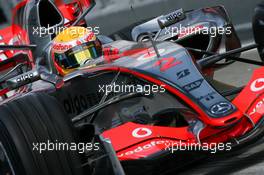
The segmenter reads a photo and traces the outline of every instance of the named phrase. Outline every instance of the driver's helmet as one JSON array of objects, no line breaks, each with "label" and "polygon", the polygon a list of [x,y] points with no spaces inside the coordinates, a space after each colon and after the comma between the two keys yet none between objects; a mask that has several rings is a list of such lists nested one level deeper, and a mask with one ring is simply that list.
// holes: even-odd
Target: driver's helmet
[{"label": "driver's helmet", "polygon": [[90,60],[100,57],[102,54],[102,45],[93,32],[92,32],[86,28],[82,27],[69,27],[58,34],[54,39],[52,45],[51,53],[54,63],[55,67],[59,73],[63,76],[71,72],[77,68],[85,64]]}]

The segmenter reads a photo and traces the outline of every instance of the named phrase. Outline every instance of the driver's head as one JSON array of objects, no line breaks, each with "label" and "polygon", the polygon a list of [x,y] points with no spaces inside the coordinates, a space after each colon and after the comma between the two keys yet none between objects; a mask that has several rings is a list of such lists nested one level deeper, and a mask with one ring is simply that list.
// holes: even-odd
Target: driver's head
[{"label": "driver's head", "polygon": [[55,67],[59,73],[63,76],[67,74],[86,63],[91,59],[99,58],[102,54],[102,46],[100,41],[96,37],[94,33],[87,29],[83,27],[69,27],[56,36],[53,41],[52,48],[51,52]]}]

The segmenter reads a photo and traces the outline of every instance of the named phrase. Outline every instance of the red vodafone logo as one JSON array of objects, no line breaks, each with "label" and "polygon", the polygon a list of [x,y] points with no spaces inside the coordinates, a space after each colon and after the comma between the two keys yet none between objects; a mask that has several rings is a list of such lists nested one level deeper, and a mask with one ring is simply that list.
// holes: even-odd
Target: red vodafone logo
[{"label": "red vodafone logo", "polygon": [[263,90],[264,88],[264,78],[258,78],[260,79],[255,79],[257,80],[253,81],[250,87],[253,92],[257,92]]},{"label": "red vodafone logo", "polygon": [[152,131],[150,129],[146,128],[137,128],[133,130],[132,135],[133,137],[138,138],[142,138],[150,136],[152,133]]}]

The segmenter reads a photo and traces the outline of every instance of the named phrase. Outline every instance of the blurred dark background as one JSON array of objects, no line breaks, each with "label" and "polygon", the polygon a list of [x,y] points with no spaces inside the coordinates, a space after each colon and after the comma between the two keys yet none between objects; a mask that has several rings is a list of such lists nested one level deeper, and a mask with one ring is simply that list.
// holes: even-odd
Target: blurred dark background
[{"label": "blurred dark background", "polygon": [[[101,34],[109,35],[123,28],[141,20],[146,19],[168,13],[174,10],[181,8],[185,10],[195,9],[205,7],[220,5],[224,5],[226,8],[238,32],[239,36],[243,42],[247,42],[252,41],[251,20],[253,14],[254,8],[261,0],[96,0],[97,4],[90,14],[87,15],[87,20],[91,26],[99,26],[100,28]],[[11,22],[11,10],[13,5],[22,0],[0,0],[0,28],[6,26],[6,22]],[[63,0],[68,2],[69,0]]]},{"label": "blurred dark background", "polygon": [[[92,26],[99,26],[102,34],[109,34],[113,33],[118,30],[138,21],[152,17],[161,15],[180,8],[187,10],[205,7],[220,5],[224,5],[230,15],[235,26],[239,33],[239,37],[245,42],[252,41],[251,20],[255,7],[257,3],[261,2],[261,0],[96,0],[97,5],[90,15],[88,15],[87,19]],[[131,5],[134,8],[131,11]]]}]

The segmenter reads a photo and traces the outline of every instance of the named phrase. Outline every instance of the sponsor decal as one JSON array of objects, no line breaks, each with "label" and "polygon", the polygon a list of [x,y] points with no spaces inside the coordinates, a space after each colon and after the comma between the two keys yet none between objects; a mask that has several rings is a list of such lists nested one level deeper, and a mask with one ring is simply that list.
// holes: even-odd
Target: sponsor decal
[{"label": "sponsor decal", "polygon": [[[163,150],[164,150],[168,151],[173,154],[174,152],[181,151],[210,151],[210,153],[214,154],[219,151],[228,151],[232,150],[231,143],[202,143],[204,144],[196,143],[187,143],[180,140],[181,141],[173,141],[165,139],[161,140],[156,139],[158,140],[155,140],[149,141],[139,146],[129,149],[117,154],[118,157],[121,158],[125,156],[130,156],[137,155],[141,158],[144,154],[144,151],[150,151],[145,153],[147,157],[151,152],[153,153]],[[152,151],[149,150],[153,149],[152,150]]]},{"label": "sponsor decal", "polygon": [[60,44],[55,44],[53,45],[53,49],[57,50],[58,51],[65,51],[73,47],[73,45],[69,44],[64,44],[58,43]]},{"label": "sponsor decal", "polygon": [[214,114],[218,115],[220,114],[224,114],[231,110],[233,108],[231,104],[226,102],[220,102],[220,103],[213,105],[210,110],[211,110],[211,113]]},{"label": "sponsor decal", "polygon": [[30,74],[23,75],[16,79],[17,83],[18,83],[22,81],[26,81],[30,80],[33,76],[34,78],[34,74],[32,73],[28,73]]},{"label": "sponsor decal", "polygon": [[146,128],[135,128],[137,129],[133,130],[132,135],[133,137],[138,138],[142,138],[150,136],[152,133],[152,131],[150,129]]},{"label": "sponsor decal", "polygon": [[251,91],[256,92],[260,91],[264,89],[264,78],[258,78],[260,79],[255,79],[257,80],[253,81],[250,87]]},{"label": "sponsor decal", "polygon": [[163,72],[164,72],[173,67],[182,63],[182,62],[177,60],[176,58],[172,57],[168,58],[163,58],[157,61],[154,65],[154,67],[160,66],[160,71]]},{"label": "sponsor decal", "polygon": [[134,149],[127,151],[126,152],[117,154],[118,157],[120,157],[132,155],[143,152],[144,151],[148,150],[156,146],[163,145],[164,147],[169,144],[170,141],[166,140],[155,140],[157,141],[152,141],[145,144],[146,145],[139,146]]},{"label": "sponsor decal", "polygon": [[174,12],[170,14],[167,16],[166,15],[166,19],[170,21],[177,20],[177,21],[182,19],[184,15],[183,11],[181,10]]},{"label": "sponsor decal", "polygon": [[261,100],[257,102],[257,103],[250,113],[248,114],[251,116],[258,112],[259,113],[264,113],[264,98],[261,99]]},{"label": "sponsor decal", "polygon": [[180,21],[185,19],[185,17],[186,17],[184,12],[183,9],[178,9],[180,10],[177,10],[164,16],[162,16],[158,19],[158,23],[161,28],[166,28],[164,27],[170,26]]},{"label": "sponsor decal", "polygon": [[200,96],[198,99],[199,101],[204,100],[209,101],[214,99],[214,94],[215,96],[216,92],[211,92],[203,96]]},{"label": "sponsor decal", "polygon": [[189,75],[190,75],[190,70],[189,69],[185,69],[181,71],[177,73],[176,73],[178,80],[186,77]]},{"label": "sponsor decal", "polygon": [[68,94],[66,98],[66,99],[63,100],[63,104],[65,111],[69,114],[79,114],[90,107],[91,104],[96,104],[97,102],[98,96],[94,94],[81,94],[77,95]]},{"label": "sponsor decal", "polygon": [[203,81],[203,79],[198,79],[200,80],[195,81],[184,86],[182,87],[188,92],[192,91],[200,87]]}]

